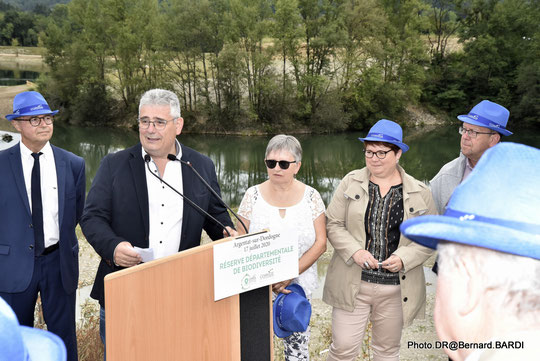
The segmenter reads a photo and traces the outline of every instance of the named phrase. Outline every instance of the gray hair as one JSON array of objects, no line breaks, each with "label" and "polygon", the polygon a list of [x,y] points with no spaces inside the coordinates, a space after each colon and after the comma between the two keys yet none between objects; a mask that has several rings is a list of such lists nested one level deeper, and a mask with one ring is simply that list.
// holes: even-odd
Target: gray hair
[{"label": "gray hair", "polygon": [[540,303],[540,260],[500,252],[488,249],[458,244],[451,242],[440,242],[437,249],[439,253],[439,274],[455,274],[456,269],[460,267],[460,263],[466,264],[471,263],[479,265],[474,276],[480,278],[478,283],[487,292],[496,292],[496,294],[490,294],[488,300],[494,307],[502,312],[505,311],[526,324],[540,324],[540,311],[537,307]]},{"label": "gray hair", "polygon": [[142,96],[139,103],[139,114],[141,109],[145,105],[166,105],[170,106],[170,115],[175,119],[181,117],[180,104],[179,100],[177,96],[174,92],[168,90],[160,89],[152,89],[145,92]]},{"label": "gray hair", "polygon": [[299,141],[293,136],[284,134],[280,134],[273,137],[269,142],[266,149],[265,158],[267,158],[270,153],[274,151],[285,150],[292,154],[296,162],[300,162],[302,157],[302,148]]}]

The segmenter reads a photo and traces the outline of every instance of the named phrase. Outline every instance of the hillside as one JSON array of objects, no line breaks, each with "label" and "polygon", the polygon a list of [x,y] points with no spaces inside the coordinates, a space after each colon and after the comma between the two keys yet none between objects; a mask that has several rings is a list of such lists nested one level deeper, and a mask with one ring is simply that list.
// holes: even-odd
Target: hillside
[{"label": "hillside", "polygon": [[41,5],[50,8],[59,3],[65,4],[71,0],[1,0],[1,2],[12,5],[24,11],[31,11],[35,9],[37,5]]}]

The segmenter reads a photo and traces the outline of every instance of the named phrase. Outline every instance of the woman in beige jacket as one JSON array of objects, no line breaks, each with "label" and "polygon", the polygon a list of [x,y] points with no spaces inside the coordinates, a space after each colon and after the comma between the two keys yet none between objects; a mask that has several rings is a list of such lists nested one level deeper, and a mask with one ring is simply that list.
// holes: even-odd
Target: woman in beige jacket
[{"label": "woman in beige jacket", "polygon": [[349,173],[343,179],[337,189],[327,210],[327,236],[334,249],[333,256],[329,265],[322,299],[333,307],[332,322],[332,342],[327,360],[355,360],[361,348],[368,319],[372,324],[372,345],[374,360],[399,360],[399,351],[402,328],[410,325],[415,317],[423,318],[425,310],[425,282],[422,264],[433,254],[431,250],[410,241],[400,234],[399,227],[404,220],[424,214],[437,214],[429,188],[421,182],[408,175],[398,164],[400,156],[409,149],[402,141],[402,129],[397,123],[382,119],[371,128],[366,138],[360,138],[365,144],[366,167]]}]

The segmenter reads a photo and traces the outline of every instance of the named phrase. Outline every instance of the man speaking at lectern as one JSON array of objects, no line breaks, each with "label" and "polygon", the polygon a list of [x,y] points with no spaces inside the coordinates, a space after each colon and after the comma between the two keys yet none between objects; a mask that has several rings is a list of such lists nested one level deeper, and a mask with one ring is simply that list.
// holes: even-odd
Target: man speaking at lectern
[{"label": "man speaking at lectern", "polygon": [[154,258],[164,257],[199,245],[203,228],[214,241],[228,235],[224,228],[233,235],[232,223],[225,206],[205,185],[194,172],[194,167],[218,195],[220,191],[213,162],[207,157],[179,143],[175,137],[181,133],[184,122],[181,117],[178,97],[171,91],[160,89],[152,89],[143,94],[140,101],[138,118],[140,143],[132,147],[104,157],[97,172],[88,195],[81,223],[82,230],[89,242],[100,256],[101,260],[90,297],[98,300],[101,306],[100,319],[100,336],[105,343],[104,277],[112,272],[139,264],[143,260],[133,247],[153,248]]}]

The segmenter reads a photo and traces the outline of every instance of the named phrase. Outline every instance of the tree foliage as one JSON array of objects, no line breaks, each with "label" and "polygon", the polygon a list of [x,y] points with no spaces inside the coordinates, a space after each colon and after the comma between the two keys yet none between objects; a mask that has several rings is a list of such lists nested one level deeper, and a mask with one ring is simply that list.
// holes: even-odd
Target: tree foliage
[{"label": "tree foliage", "polygon": [[0,1],[0,45],[13,45],[14,40],[18,46],[38,46],[38,34],[41,28],[40,25],[43,15],[39,15],[34,13],[24,12],[10,5]]},{"label": "tree foliage", "polygon": [[71,0],[3,0],[3,2],[19,9],[23,11],[28,11],[41,12],[52,7],[57,4],[64,4],[69,2]]},{"label": "tree foliage", "polygon": [[46,60],[51,69],[47,79],[42,80],[42,88],[58,105],[70,110],[67,117],[71,122],[94,124],[115,123],[132,120],[136,117],[138,97],[148,88],[161,87],[176,91],[181,99],[187,129],[203,131],[307,131],[324,132],[351,129],[364,129],[383,116],[406,124],[405,108],[408,104],[422,102],[453,114],[467,110],[479,100],[487,98],[507,106],[527,124],[539,123],[539,88],[540,6],[537,1],[451,0],[73,0],[68,4],[55,6],[40,30],[41,41],[47,50]]},{"label": "tree foliage", "polygon": [[540,5],[538,1],[519,0],[509,1],[476,0],[468,2],[455,1],[452,5],[456,15],[447,17],[447,22],[455,27],[459,21],[458,37],[463,46],[463,51],[458,54],[443,54],[431,66],[429,79],[430,83],[424,90],[424,100],[454,113],[466,111],[483,99],[489,99],[507,107],[511,113],[511,127],[515,128],[524,125],[540,124],[539,104],[540,100],[540,63],[538,59],[540,39]]}]

